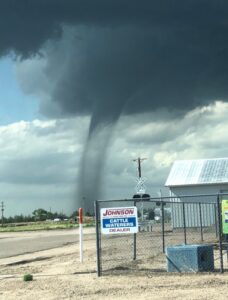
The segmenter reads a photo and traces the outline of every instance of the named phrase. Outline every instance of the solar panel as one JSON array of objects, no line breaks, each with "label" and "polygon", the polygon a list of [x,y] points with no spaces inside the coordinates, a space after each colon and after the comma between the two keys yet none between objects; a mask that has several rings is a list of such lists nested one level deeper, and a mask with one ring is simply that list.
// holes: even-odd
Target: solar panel
[{"label": "solar panel", "polygon": [[168,186],[190,185],[203,184],[224,183],[228,183],[228,158],[220,158],[218,159],[211,159],[189,160],[175,161],[172,167],[168,177],[165,185]]}]

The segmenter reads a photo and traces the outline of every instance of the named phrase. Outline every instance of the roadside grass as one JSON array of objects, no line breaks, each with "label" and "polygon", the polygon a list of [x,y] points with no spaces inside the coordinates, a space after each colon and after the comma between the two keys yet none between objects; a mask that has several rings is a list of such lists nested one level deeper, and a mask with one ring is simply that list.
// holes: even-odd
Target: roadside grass
[{"label": "roadside grass", "polygon": [[[47,230],[66,229],[78,228],[79,224],[75,223],[65,222],[44,222],[23,223],[23,224],[18,223],[14,224],[4,224],[4,226],[0,227],[0,232],[13,232],[32,231]],[[84,222],[83,227],[90,227],[95,226],[94,222],[89,222],[91,223],[85,223]]]}]

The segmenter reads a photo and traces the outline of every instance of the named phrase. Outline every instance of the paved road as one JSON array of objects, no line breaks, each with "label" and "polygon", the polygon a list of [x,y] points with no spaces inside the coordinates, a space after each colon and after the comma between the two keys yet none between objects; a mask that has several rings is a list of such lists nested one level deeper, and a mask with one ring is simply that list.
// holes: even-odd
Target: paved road
[{"label": "paved road", "polygon": [[[5,258],[38,251],[50,249],[58,247],[72,243],[78,243],[79,238],[78,235],[78,230],[66,230],[34,232],[12,233],[0,233],[0,258]],[[88,238],[88,234],[94,234],[94,228],[89,228],[83,231]]]}]

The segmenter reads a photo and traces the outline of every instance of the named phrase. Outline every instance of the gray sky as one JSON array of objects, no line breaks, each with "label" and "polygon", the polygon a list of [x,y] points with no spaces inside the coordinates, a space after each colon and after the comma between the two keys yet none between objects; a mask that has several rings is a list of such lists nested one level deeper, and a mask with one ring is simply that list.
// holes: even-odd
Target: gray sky
[{"label": "gray sky", "polygon": [[[143,114],[135,116],[122,116],[115,128],[105,165],[102,183],[103,190],[102,199],[113,198],[128,198],[135,193],[135,181],[137,174],[136,164],[132,160],[140,155],[148,158],[142,165],[143,176],[147,178],[146,184],[147,190],[152,196],[157,196],[158,189],[163,188],[172,163],[176,159],[185,159],[223,157],[227,156],[227,144],[226,133],[228,129],[227,115],[228,111],[228,104],[221,102],[217,102],[211,105],[193,110],[183,117],[181,117],[174,122],[168,112],[160,112]],[[0,182],[0,195],[7,205],[6,213],[11,214],[24,212],[28,213],[37,207],[68,212],[72,211],[76,204],[80,160],[84,147],[85,139],[89,124],[89,117],[76,117],[72,119],[22,121],[0,127],[1,143],[0,151],[1,157],[0,169],[1,173]],[[164,118],[159,118],[160,113]]]},{"label": "gray sky", "polygon": [[[77,198],[86,197],[85,207],[91,207],[93,198],[121,195],[125,189],[120,187],[118,193],[114,187],[114,177],[108,177],[113,175],[110,160],[118,167],[122,175],[121,167],[125,170],[123,160],[130,161],[131,156],[149,156],[145,166],[156,169],[162,158],[163,162],[158,175],[149,171],[148,176],[153,178],[154,185],[161,183],[167,170],[164,166],[177,157],[181,159],[176,153],[181,153],[183,158],[202,157],[202,154],[220,156],[223,152],[218,149],[213,152],[209,146],[206,152],[201,150],[196,156],[195,151],[197,136],[190,146],[185,139],[192,137],[188,130],[198,133],[205,124],[201,124],[201,112],[195,122],[190,115],[212,107],[213,114],[217,103],[226,106],[228,93],[227,82],[228,77],[227,66],[228,45],[227,36],[227,15],[228,3],[224,1],[205,1],[201,0],[181,1],[135,1],[125,0],[73,1],[49,0],[13,1],[3,0],[0,4],[0,53],[3,59],[8,55],[15,59],[15,72],[17,81],[24,95],[37,98],[40,117],[55,122],[63,122],[69,131],[68,122],[72,125],[71,129],[76,140],[82,135],[80,142],[80,151],[74,152],[71,163],[64,153],[45,151],[45,155],[34,158],[24,154],[17,160],[13,157],[4,163],[1,179],[4,185],[10,180],[17,186],[23,184],[23,179],[31,187],[37,183],[48,186],[64,184],[65,189],[69,183],[69,192]],[[110,158],[113,146],[120,154],[122,147],[126,152],[120,163]],[[60,168],[68,170],[63,179],[56,171],[56,162],[60,163]],[[43,166],[45,172],[36,172],[32,178],[29,174]],[[110,191],[103,182],[104,178],[110,178]],[[20,171],[25,163],[29,165],[23,177]],[[46,127],[41,136],[45,137],[50,128]],[[124,187],[128,179],[121,179],[121,183]],[[70,172],[70,166],[75,164],[75,169]],[[45,160],[50,168],[45,170]],[[37,141],[41,137],[34,132]],[[55,131],[62,130],[56,125]],[[171,151],[166,145],[173,146]],[[81,124],[86,120],[86,127]],[[40,130],[38,125],[33,130]],[[123,146],[117,143],[123,141]],[[122,130],[117,134],[122,125]],[[28,126],[33,124],[31,120]]]}]

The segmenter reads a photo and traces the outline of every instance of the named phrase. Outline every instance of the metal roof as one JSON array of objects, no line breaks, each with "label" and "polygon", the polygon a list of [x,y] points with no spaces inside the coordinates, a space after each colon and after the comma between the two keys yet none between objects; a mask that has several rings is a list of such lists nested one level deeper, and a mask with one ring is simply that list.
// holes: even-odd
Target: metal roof
[{"label": "metal roof", "polygon": [[196,185],[213,184],[224,183],[228,183],[228,158],[217,158],[215,159],[209,159],[189,160],[185,160],[175,161],[172,167],[166,182],[165,185],[169,187],[174,186]]}]

